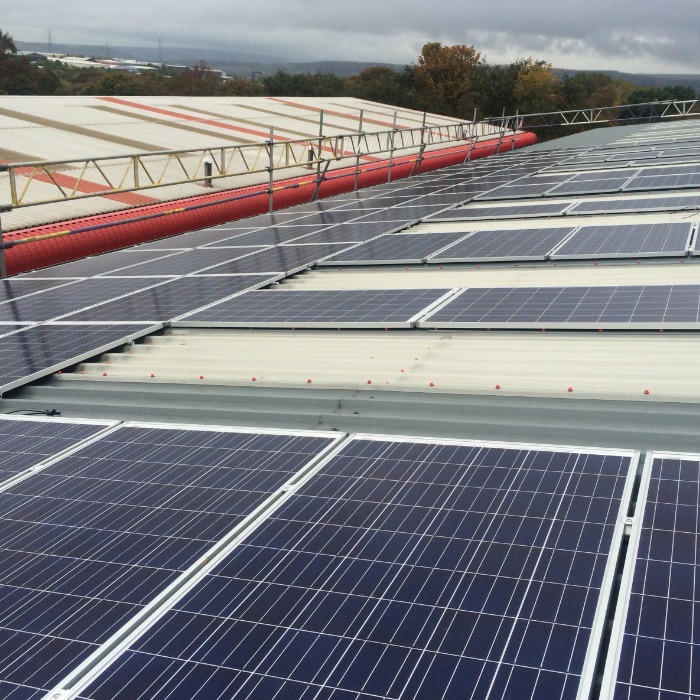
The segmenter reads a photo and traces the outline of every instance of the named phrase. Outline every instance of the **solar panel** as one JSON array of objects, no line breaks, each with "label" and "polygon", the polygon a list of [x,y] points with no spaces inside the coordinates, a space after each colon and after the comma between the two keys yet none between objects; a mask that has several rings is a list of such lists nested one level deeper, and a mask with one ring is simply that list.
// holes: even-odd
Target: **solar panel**
[{"label": "solar panel", "polygon": [[574,230],[573,226],[561,228],[546,228],[499,230],[484,230],[475,232],[458,242],[429,257],[426,262],[433,263],[456,262],[469,262],[519,260],[545,260],[551,251]]},{"label": "solar panel", "polygon": [[626,329],[697,329],[700,322],[700,285],[639,285],[631,286],[508,288],[472,288],[464,290],[438,309],[419,322],[419,326],[431,328],[474,328],[478,327],[523,329],[542,328],[585,329],[609,328]]},{"label": "solar panel", "polygon": [[107,427],[116,424],[104,421],[70,420],[55,417],[47,418],[28,416],[0,416],[0,481],[4,481],[61,454],[74,449],[83,442],[96,436]]},{"label": "solar panel", "polygon": [[291,223],[302,223],[302,219],[307,217],[307,213],[296,211],[295,207],[285,211],[278,211],[270,213],[266,213],[243,219],[236,222],[230,222],[220,225],[225,228],[237,225],[241,227],[260,228]]},{"label": "solar panel", "polygon": [[233,529],[308,464],[337,440],[326,432],[318,435],[201,429],[193,427],[124,426],[0,493],[3,518],[0,528],[0,550],[5,561],[0,576],[0,679],[47,691],[146,605]]},{"label": "solar panel", "polygon": [[518,182],[523,184],[507,184],[487,192],[474,198],[477,201],[488,200],[511,199],[528,198],[538,196],[542,196],[559,182],[568,178],[570,176],[566,175],[558,179],[546,178],[537,180],[533,178],[526,179]]},{"label": "solar panel", "polygon": [[392,263],[420,263],[429,255],[463,238],[467,234],[459,233],[387,234],[336,254],[318,264],[323,265],[358,265]]},{"label": "solar panel", "polygon": [[[444,210],[449,204],[421,205],[413,202],[409,202],[398,208],[389,209],[388,213],[395,221],[403,220],[408,224],[422,219],[432,214]],[[377,220],[389,220],[390,216],[381,217],[378,215],[374,218]],[[456,200],[455,203],[459,203],[460,200]]]},{"label": "solar panel", "polygon": [[66,322],[82,323],[87,322],[164,322],[220,300],[243,290],[256,288],[277,280],[278,275],[228,275],[226,276],[197,276],[175,279],[158,286],[106,303],[82,310],[61,319]]},{"label": "solar panel", "polygon": [[[196,274],[206,275],[213,274],[223,274],[264,273],[268,274],[272,273],[295,272],[311,265],[321,259],[346,248],[348,244],[330,244],[300,245],[285,245],[268,248],[253,254],[234,260],[210,267]],[[220,252],[225,252],[225,248]]]},{"label": "solar panel", "polygon": [[393,221],[367,222],[355,222],[340,224],[328,229],[296,238],[293,242],[301,244],[310,243],[354,243],[367,241],[383,234],[395,232],[406,228],[408,224],[404,221]]},{"label": "solar panel", "polygon": [[52,325],[44,324],[27,328],[0,337],[0,393],[46,375],[87,358],[95,355],[153,331],[160,327],[152,324],[118,324],[97,326],[73,325]]},{"label": "solar panel", "polygon": [[692,229],[689,223],[638,224],[583,226],[568,239],[552,254],[551,259],[575,258],[665,256],[684,256],[688,251]]},{"label": "solar panel", "polygon": [[577,194],[585,195],[621,191],[628,180],[630,176],[624,176],[616,178],[610,178],[590,180],[580,180],[567,182],[552,188],[545,193],[545,196],[569,196]]},{"label": "solar panel", "polygon": [[204,248],[211,247],[244,246],[275,245],[286,243],[296,238],[313,233],[318,231],[329,230],[328,228],[319,227],[315,225],[311,226],[305,225],[289,225],[285,226],[278,226],[265,228],[252,232],[245,233],[203,246]]},{"label": "solar panel", "polygon": [[519,204],[508,206],[470,206],[447,210],[425,218],[429,221],[444,221],[490,219],[513,218],[521,218],[548,215],[561,215],[572,203],[547,202],[539,204]]},{"label": "solar panel", "polygon": [[154,249],[161,248],[194,248],[219,241],[225,240],[236,235],[240,235],[252,230],[257,229],[245,228],[226,229],[222,228],[210,228],[189,232],[157,241],[152,244],[145,244]]},{"label": "solar panel", "polygon": [[[177,254],[174,250],[145,250],[141,247],[122,251],[116,251],[36,270],[17,279],[29,279],[37,277],[46,278],[77,277],[85,277],[113,272],[121,271],[143,262],[160,259]],[[58,280],[54,284],[59,284]]]},{"label": "solar panel", "polygon": [[416,317],[451,293],[445,289],[382,289],[378,290],[305,290],[251,291],[179,319],[179,325],[195,326],[325,328],[406,328],[412,325]]},{"label": "solar panel", "polygon": [[357,220],[358,221],[348,222],[342,225],[349,226],[353,226],[357,224],[361,224],[370,225],[374,223],[390,223],[396,226],[402,223],[406,225],[419,219],[424,211],[434,211],[442,208],[446,205],[422,206],[415,203],[419,200],[411,200],[402,204],[398,207],[393,207],[378,211],[372,214],[368,214]]},{"label": "solar panel", "polygon": [[337,223],[341,223],[360,218],[365,214],[365,212],[354,210],[344,210],[334,209],[329,211],[319,212],[309,215],[295,223],[300,223],[316,225],[320,228]]},{"label": "solar panel", "polygon": [[[402,206],[435,206],[443,209],[447,206],[457,204],[464,200],[464,196],[462,196],[458,190],[459,186],[455,185],[448,190],[442,190],[436,193],[422,196],[406,203]],[[468,184],[463,186],[471,189],[475,186]]]},{"label": "solar panel", "polygon": [[698,693],[696,613],[700,595],[698,591],[697,526],[699,512],[698,485],[700,474],[700,455],[650,453],[644,466],[638,505],[631,530],[627,562],[623,576],[618,607],[601,697],[619,699],[696,697]]},{"label": "solar panel", "polygon": [[683,210],[687,209],[692,210],[700,208],[700,195],[671,195],[664,197],[653,197],[643,198],[632,196],[616,198],[617,199],[581,201],[567,211],[567,215],[621,212],[662,211]]},{"label": "solar panel", "polygon": [[64,285],[71,284],[71,280],[59,279],[35,279],[11,277],[13,278],[0,280],[0,303],[6,303],[20,297],[52,289],[56,289]]},{"label": "solar panel", "polygon": [[636,177],[624,187],[624,191],[673,189],[692,188],[700,187],[700,172],[693,174],[674,174],[664,175],[660,174],[651,176],[640,176]]},{"label": "solar panel", "polygon": [[167,612],[85,689],[84,696],[97,700],[160,700],[177,697],[199,700],[293,698],[450,700],[508,698],[550,700],[588,696],[594,679],[592,672],[621,537],[635,455],[627,453],[358,436],[349,442],[220,564]]},{"label": "solar panel", "polygon": [[152,286],[156,281],[146,278],[106,278],[85,278],[65,286],[14,299],[10,303],[0,304],[0,322],[39,322],[55,318],[88,306]]},{"label": "solar panel", "polygon": [[204,248],[188,250],[178,255],[133,266],[127,270],[121,271],[119,275],[144,277],[159,276],[179,276],[199,272],[205,272],[208,268],[255,253],[266,250],[266,248],[253,246],[225,248]]}]

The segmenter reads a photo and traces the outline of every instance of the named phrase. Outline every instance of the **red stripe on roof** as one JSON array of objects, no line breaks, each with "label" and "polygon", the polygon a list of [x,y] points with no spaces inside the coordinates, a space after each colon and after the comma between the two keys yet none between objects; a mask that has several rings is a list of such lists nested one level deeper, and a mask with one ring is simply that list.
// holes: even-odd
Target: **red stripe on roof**
[{"label": "red stripe on roof", "polygon": [[[230,124],[218,120],[195,116],[181,112],[139,103],[115,97],[102,97],[97,99],[99,99],[132,108],[194,122],[206,125],[268,139],[270,135],[269,131],[260,131]],[[293,139],[287,137],[272,134],[275,141],[288,141]]]},{"label": "red stripe on roof", "polygon": [[[352,120],[359,121],[359,116],[354,114],[349,114],[338,111],[330,110],[279,98],[272,97],[267,99],[288,105],[311,111],[318,112],[322,111],[327,114]],[[409,125],[394,124],[394,123],[366,117],[363,117],[363,123],[370,123],[376,125],[400,128],[409,128]]]}]

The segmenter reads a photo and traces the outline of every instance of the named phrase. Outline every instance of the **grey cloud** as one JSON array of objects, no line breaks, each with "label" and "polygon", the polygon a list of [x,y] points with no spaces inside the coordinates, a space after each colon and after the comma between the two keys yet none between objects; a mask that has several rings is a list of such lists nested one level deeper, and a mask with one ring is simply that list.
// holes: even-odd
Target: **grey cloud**
[{"label": "grey cloud", "polygon": [[66,42],[156,45],[160,36],[165,45],[222,48],[283,56],[291,60],[331,59],[405,63],[415,62],[423,44],[429,41],[472,44],[493,64],[530,56],[567,67],[636,70],[640,72],[700,72],[696,57],[696,29],[700,22],[699,0],[591,0],[586,1],[556,0],[474,0],[460,4],[452,0],[259,0],[253,3],[240,0],[210,0],[206,3],[158,0],[144,1],[71,0],[63,3],[35,0],[29,5],[4,8],[0,27],[20,40],[46,41],[46,31],[51,28],[55,42]]}]

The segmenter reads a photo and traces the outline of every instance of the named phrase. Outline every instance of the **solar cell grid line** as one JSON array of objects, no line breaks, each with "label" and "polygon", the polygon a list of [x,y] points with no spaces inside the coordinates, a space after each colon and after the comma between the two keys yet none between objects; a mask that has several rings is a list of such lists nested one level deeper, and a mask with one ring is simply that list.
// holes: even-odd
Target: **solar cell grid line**
[{"label": "solar cell grid line", "polygon": [[148,288],[164,281],[145,278],[95,278],[83,278],[65,287],[61,287],[14,299],[7,303],[0,305],[0,322],[43,322],[107,300]]},{"label": "solar cell grid line", "polygon": [[543,260],[549,258],[549,253],[570,236],[576,227],[568,227],[521,229],[510,229],[480,230],[426,258],[426,263],[465,262],[490,262],[512,260]]},{"label": "solar cell grid line", "polygon": [[700,285],[632,285],[626,286],[570,287],[474,288],[463,289],[437,308],[419,320],[418,326],[428,328],[592,329],[606,328],[613,329],[657,330],[661,329],[684,330],[700,328]]},{"label": "solar cell grid line", "polygon": [[649,452],[642,473],[637,509],[631,523],[629,547],[622,578],[600,698],[604,700],[631,700],[635,698],[695,698],[700,694],[697,671],[697,611],[699,593],[696,583],[699,563],[696,550],[698,511],[698,484],[700,480],[700,455],[691,454]]},{"label": "solar cell grid line", "polygon": [[432,253],[440,250],[464,238],[466,232],[458,233],[386,234],[372,240],[347,249],[319,262],[319,266],[330,265],[360,265],[375,264],[420,263]]},{"label": "solar cell grid line", "polygon": [[257,508],[267,508],[284,486],[339,441],[335,434],[139,424],[126,424],[0,493],[0,555],[8,564],[0,572],[0,680],[49,691],[115,633],[156,604],[158,594],[202,565],[201,557],[215,550],[218,543],[249,521]]},{"label": "solar cell grid line", "polygon": [[0,337],[0,393],[10,390],[70,365],[112,349],[161,328],[162,324],[108,324],[99,326],[42,324],[18,330]]},{"label": "solar cell grid line", "polygon": [[552,253],[551,259],[580,259],[625,257],[664,256],[685,256],[689,249],[692,232],[692,225],[687,223],[669,223],[652,224],[632,224],[589,226],[582,226],[577,231]]},{"label": "solar cell grid line", "polygon": [[249,275],[206,276],[202,275],[174,279],[157,286],[119,299],[94,306],[63,317],[61,322],[83,323],[98,322],[166,322],[173,318],[229,297],[242,291],[267,285],[279,279],[280,275]]},{"label": "solar cell grid line", "polygon": [[0,681],[0,692],[5,700],[41,700],[44,698],[45,694],[43,690],[39,690],[25,686]]},{"label": "solar cell grid line", "polygon": [[81,419],[68,419],[57,417],[50,418],[34,416],[14,416],[2,415],[0,419],[0,482],[4,482],[55,457],[74,449],[89,438],[93,438],[108,427],[116,425],[116,422]]},{"label": "solar cell grid line", "polygon": [[377,289],[373,290],[287,290],[247,292],[194,313],[175,319],[174,325],[213,327],[317,328],[410,328],[417,318],[455,292],[449,289]]},{"label": "solar cell grid line", "polygon": [[493,700],[508,697],[547,699],[587,697],[594,679],[594,666],[622,535],[637,455],[629,451],[609,452],[582,449],[358,435],[343,445],[267,519],[80,693],[94,700],[163,700],[181,696],[196,700],[251,700],[255,698],[372,698],[426,700]]}]

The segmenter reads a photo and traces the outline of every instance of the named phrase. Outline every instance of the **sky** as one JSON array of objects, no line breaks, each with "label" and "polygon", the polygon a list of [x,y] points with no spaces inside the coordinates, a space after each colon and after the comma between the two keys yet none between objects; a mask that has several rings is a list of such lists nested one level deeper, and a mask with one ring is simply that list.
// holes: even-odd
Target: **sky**
[{"label": "sky", "polygon": [[22,3],[5,3],[0,20],[0,29],[20,41],[45,43],[50,29],[53,43],[158,47],[159,38],[163,47],[207,47],[276,56],[292,61],[345,60],[401,64],[414,64],[426,42],[473,45],[489,64],[505,64],[528,57],[549,62],[556,68],[619,70],[634,73],[700,73],[700,56],[697,31],[700,26],[700,0],[404,0],[207,0],[201,3],[181,0],[34,0]]}]

